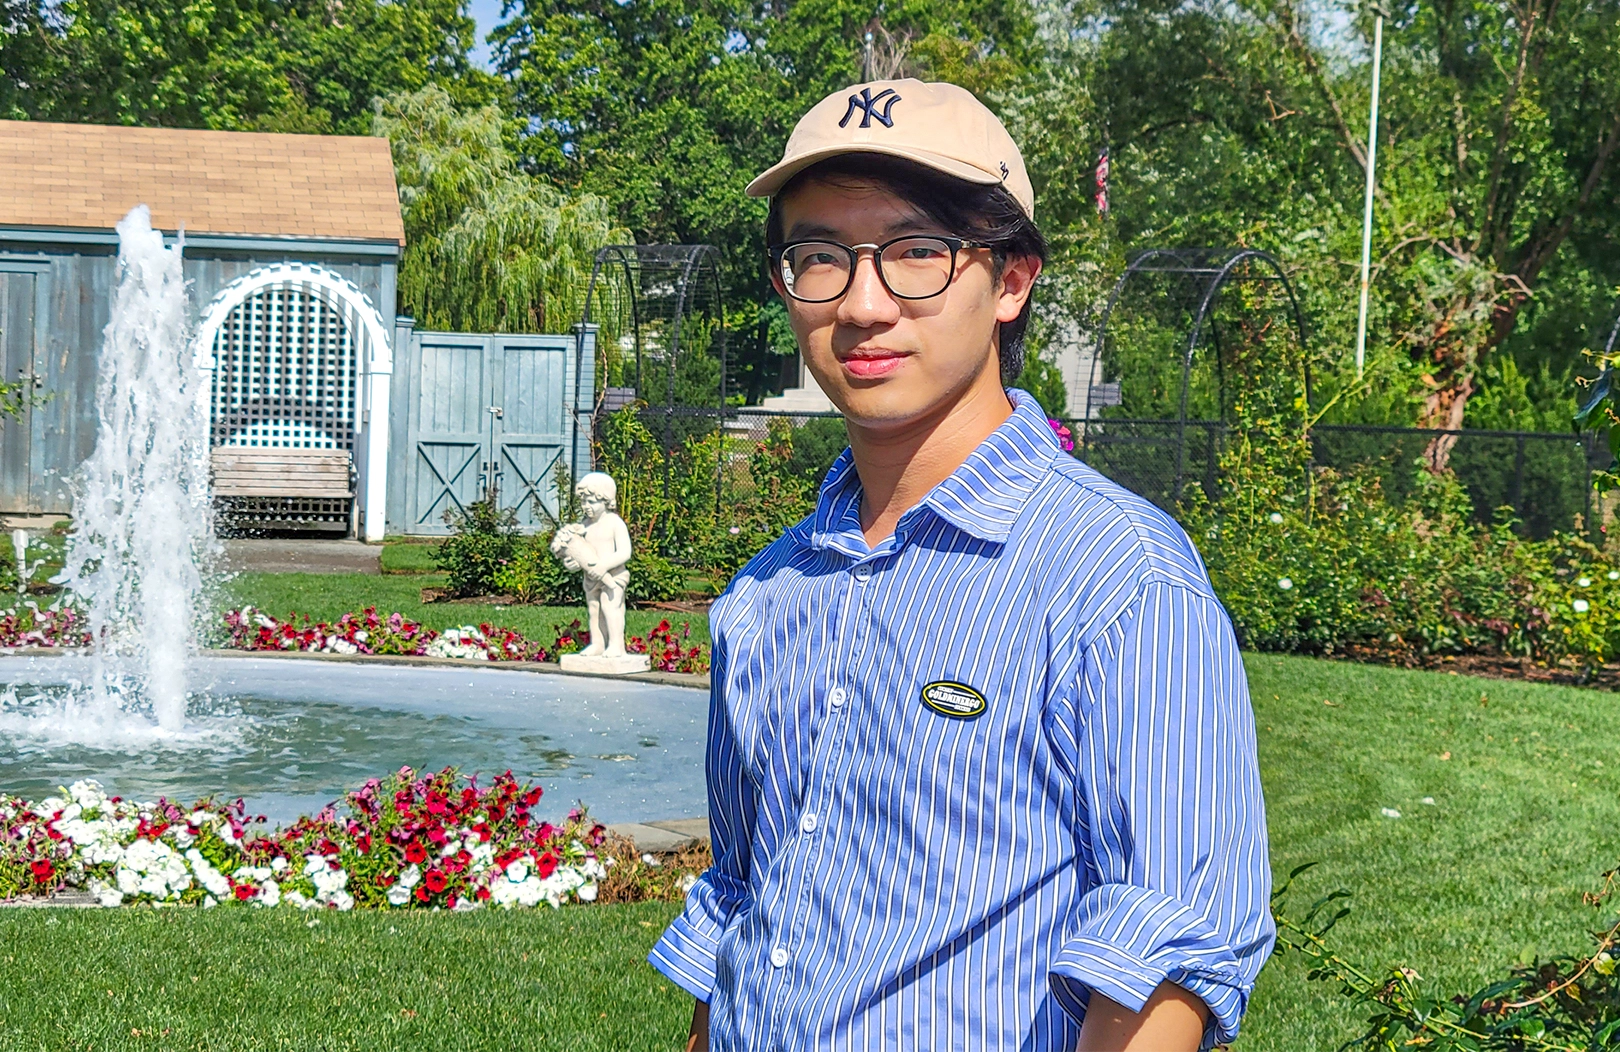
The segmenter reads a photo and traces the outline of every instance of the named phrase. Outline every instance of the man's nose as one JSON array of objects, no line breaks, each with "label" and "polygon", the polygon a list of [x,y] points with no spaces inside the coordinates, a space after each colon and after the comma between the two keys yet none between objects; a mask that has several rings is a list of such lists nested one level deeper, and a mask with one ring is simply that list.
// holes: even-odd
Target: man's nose
[{"label": "man's nose", "polygon": [[881,281],[875,253],[862,252],[858,257],[850,286],[839,304],[838,322],[864,328],[882,324],[891,324],[899,320],[900,312],[898,303]]}]

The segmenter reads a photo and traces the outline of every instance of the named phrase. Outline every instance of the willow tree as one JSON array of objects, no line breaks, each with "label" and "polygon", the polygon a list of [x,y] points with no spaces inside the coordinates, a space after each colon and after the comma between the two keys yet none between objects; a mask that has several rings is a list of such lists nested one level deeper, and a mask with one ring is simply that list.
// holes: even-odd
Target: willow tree
[{"label": "willow tree", "polygon": [[562,332],[581,318],[594,254],[601,246],[629,239],[604,199],[585,193],[569,195],[521,170],[505,142],[502,116],[494,105],[461,111],[443,88],[433,85],[414,92],[395,94],[376,101],[372,132],[391,141],[407,238],[399,274],[399,300],[423,328],[452,331],[519,332]]}]

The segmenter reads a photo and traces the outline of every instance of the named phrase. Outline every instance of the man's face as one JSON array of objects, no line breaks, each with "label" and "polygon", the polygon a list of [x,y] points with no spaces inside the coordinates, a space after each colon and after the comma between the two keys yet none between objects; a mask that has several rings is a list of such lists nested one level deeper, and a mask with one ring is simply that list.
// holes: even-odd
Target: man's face
[{"label": "man's face", "polygon": [[[956,277],[939,296],[920,300],[898,299],[881,283],[872,253],[862,251],[849,289],[839,300],[810,304],[782,295],[808,370],[852,424],[879,429],[902,427],[950,408],[976,385],[1001,387],[995,344],[996,325],[1017,319],[1040,265],[1032,260],[1008,259],[1001,282],[995,279],[990,250],[965,248],[958,254]],[[816,238],[850,244],[880,244],[908,234],[948,234],[917,209],[882,186],[841,180],[838,184],[810,180],[793,189],[781,202],[785,240]],[[780,275],[771,275],[781,295]]]}]

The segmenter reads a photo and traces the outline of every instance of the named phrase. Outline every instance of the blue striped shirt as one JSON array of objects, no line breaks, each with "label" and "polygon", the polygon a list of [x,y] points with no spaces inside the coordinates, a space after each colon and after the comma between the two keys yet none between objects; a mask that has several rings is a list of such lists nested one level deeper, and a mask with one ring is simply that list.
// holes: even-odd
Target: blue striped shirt
[{"label": "blue striped shirt", "polygon": [[652,965],[711,1007],[711,1049],[1073,1049],[1092,990],[1136,1011],[1164,979],[1199,995],[1212,1012],[1204,1043],[1231,1040],[1274,935],[1268,908],[1270,874],[1252,714],[1238,645],[1197,553],[1176,522],[1063,452],[1032,397],[1013,390],[1014,413],[872,549],[859,525],[860,482],[847,450],[827,475],[815,511],[742,569],[712,609],[713,667],[707,774],[715,862],[649,956]]}]

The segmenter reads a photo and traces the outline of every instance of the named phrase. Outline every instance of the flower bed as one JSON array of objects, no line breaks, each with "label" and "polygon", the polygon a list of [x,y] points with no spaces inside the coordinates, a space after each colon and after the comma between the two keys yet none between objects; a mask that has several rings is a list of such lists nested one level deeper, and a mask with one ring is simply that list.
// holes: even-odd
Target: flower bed
[{"label": "flower bed", "polygon": [[343,817],[334,805],[272,833],[254,830],[265,819],[246,816],[241,800],[225,806],[207,799],[187,809],[164,800],[144,804],[107,796],[96,781],[80,781],[57,796],[33,803],[0,794],[0,899],[46,895],[66,886],[90,891],[102,905],[290,906],[305,909],[450,909],[509,908],[599,901],[605,881],[613,901],[682,896],[707,858],[702,852],[688,853],[667,866],[651,855],[635,855],[633,847],[575,809],[559,827],[531,815],[543,792],[504,773],[485,788],[449,769],[420,775],[408,767],[347,794]]},{"label": "flower bed", "polygon": [[[397,612],[384,617],[374,607],[343,615],[335,622],[313,622],[294,613],[282,621],[249,606],[224,614],[228,648],[252,651],[290,651],[316,653],[406,655],[486,661],[527,661],[554,662],[563,654],[579,651],[589,644],[590,634],[577,620],[567,627],[555,626],[552,639],[546,642],[527,638],[515,630],[484,623],[437,631],[407,619]],[[631,636],[625,641],[628,652],[648,654],[653,670],[698,674],[709,671],[708,649],[701,644],[688,645],[690,628],[683,624],[679,638],[668,620],[663,620],[645,637]]]}]

